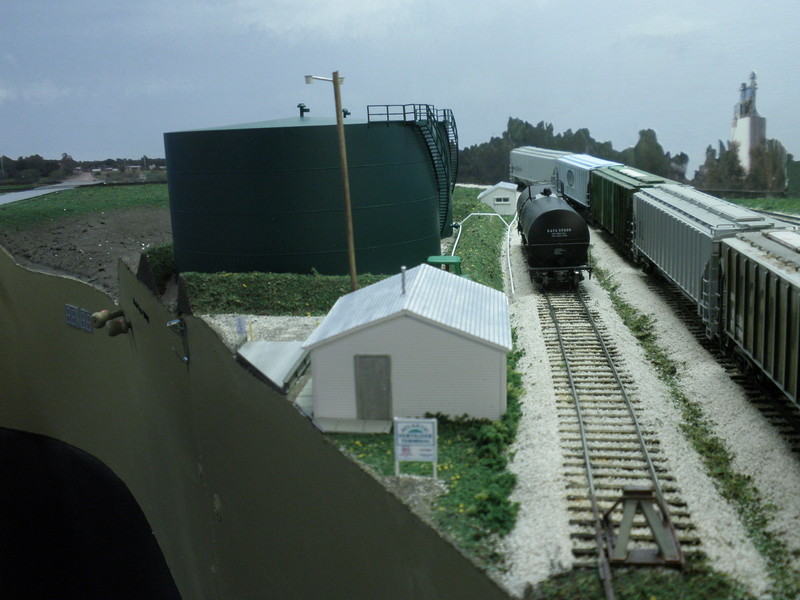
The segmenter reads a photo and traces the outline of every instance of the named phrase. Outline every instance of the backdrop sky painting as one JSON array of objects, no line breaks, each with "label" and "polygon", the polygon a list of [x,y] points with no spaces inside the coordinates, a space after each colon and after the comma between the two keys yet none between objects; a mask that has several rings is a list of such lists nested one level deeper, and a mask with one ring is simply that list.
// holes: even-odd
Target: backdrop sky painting
[{"label": "backdrop sky painting", "polygon": [[482,143],[504,132],[509,117],[553,123],[556,132],[586,127],[597,141],[611,141],[618,151],[636,143],[640,128],[654,128],[665,151],[690,155],[689,176],[704,159],[706,146],[728,140],[739,86],[754,70],[758,76],[757,110],[767,119],[767,137],[779,139],[790,153],[800,157],[800,120],[798,116],[800,36],[797,32],[800,4],[778,0],[724,0],[659,2],[624,0],[601,3],[591,0],[276,0],[143,0],[121,3],[98,0],[5,0],[0,15],[0,154],[13,157],[35,154],[58,159],[64,151],[77,159],[164,157],[163,133],[297,116],[297,103],[306,103],[314,117],[334,116],[333,86],[323,82],[305,85],[304,74],[330,76],[335,69],[344,77],[343,102],[355,118],[366,118],[367,104],[428,103],[455,111],[461,147]]}]

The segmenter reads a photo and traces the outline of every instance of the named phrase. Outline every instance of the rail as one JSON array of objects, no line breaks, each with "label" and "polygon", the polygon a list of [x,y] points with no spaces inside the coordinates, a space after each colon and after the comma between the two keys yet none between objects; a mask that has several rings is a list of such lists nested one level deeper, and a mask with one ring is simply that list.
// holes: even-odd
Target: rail
[{"label": "rail", "polygon": [[566,370],[576,409],[588,481],[590,499],[594,521],[595,539],[598,551],[598,568],[604,591],[607,600],[611,600],[615,598],[609,559],[604,542],[602,519],[595,487],[584,418],[569,358],[564,345],[564,339],[555,309],[552,303],[550,295],[545,289],[544,294],[550,315],[554,325],[563,362]]},{"label": "rail", "polygon": [[401,121],[412,122],[427,121],[443,123],[446,130],[448,147],[446,153],[442,147],[443,155],[449,158],[449,169],[451,182],[451,193],[454,186],[458,171],[459,158],[458,153],[458,132],[455,118],[452,109],[438,109],[428,104],[406,104],[402,105],[367,105],[368,123],[388,123],[394,121]]},{"label": "rail", "polygon": [[[571,356],[574,350],[568,350],[563,329],[551,293],[543,289],[544,295],[555,335],[563,367],[577,418],[582,460],[588,485],[589,502],[591,507],[591,522],[597,554],[597,563],[606,598],[615,599],[610,566],[612,562],[636,562],[626,558],[621,560],[615,544],[628,537],[630,530],[623,534],[622,530],[625,524],[625,514],[620,525],[620,536],[615,541],[610,525],[610,514],[620,502],[626,501],[628,493],[633,491],[633,498],[644,488],[622,488],[623,499],[618,501],[605,512],[601,510],[591,447],[600,431],[608,427],[608,423],[593,417],[592,429],[596,430],[591,436],[587,431],[587,422],[583,407],[584,401],[576,379],[587,375],[575,369]],[[559,296],[559,301],[569,303],[577,307],[588,325],[599,352],[615,383],[614,392],[626,407],[629,418],[626,424],[632,431],[639,449],[639,459],[644,465],[641,477],[642,482],[649,480],[652,496],[661,512],[661,523],[656,527],[649,521],[654,540],[661,550],[661,564],[683,564],[683,556],[675,534],[675,529],[655,465],[646,446],[645,439],[631,400],[608,347],[581,293],[578,289],[573,293],[578,303],[571,303],[571,296],[566,294]],[[593,369],[590,378],[595,379],[599,374]],[[595,460],[600,464],[607,462],[595,456]],[[619,422],[615,421],[615,428],[619,428]],[[583,356],[578,356],[578,365]]]},{"label": "rail", "polygon": [[793,225],[800,225],[800,215],[783,213],[771,211],[750,208],[751,211],[761,214],[774,218],[777,220]]},{"label": "rail", "polygon": [[401,105],[367,105],[368,122],[373,123],[399,121],[408,121],[406,122],[425,120],[443,120],[445,115],[445,109],[437,110],[433,105],[425,104],[405,104]]}]

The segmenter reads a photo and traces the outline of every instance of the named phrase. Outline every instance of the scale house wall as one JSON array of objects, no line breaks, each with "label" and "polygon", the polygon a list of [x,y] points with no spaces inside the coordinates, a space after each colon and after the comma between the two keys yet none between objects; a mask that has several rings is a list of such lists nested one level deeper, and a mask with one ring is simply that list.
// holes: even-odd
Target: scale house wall
[{"label": "scale house wall", "polygon": [[393,417],[424,417],[426,413],[441,413],[453,416],[467,415],[477,418],[499,419],[506,411],[506,351],[409,315],[399,315],[386,321],[373,324],[313,349],[311,359],[314,382],[314,414],[316,418],[353,419],[357,417],[354,357],[358,355],[388,355],[391,361],[391,388]]}]

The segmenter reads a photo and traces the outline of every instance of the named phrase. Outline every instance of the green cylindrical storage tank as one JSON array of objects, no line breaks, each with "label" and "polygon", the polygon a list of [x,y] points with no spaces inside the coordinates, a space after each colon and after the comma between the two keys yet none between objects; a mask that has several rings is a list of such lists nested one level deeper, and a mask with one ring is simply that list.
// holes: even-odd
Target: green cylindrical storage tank
[{"label": "green cylindrical storage tank", "polygon": [[[175,258],[178,271],[279,272],[342,274],[349,273],[339,149],[335,119],[299,118],[164,134]],[[436,174],[424,136],[413,122],[395,121],[376,123],[346,119],[345,127],[357,269],[361,273],[395,273],[403,266],[415,266],[440,251],[439,205]]]}]

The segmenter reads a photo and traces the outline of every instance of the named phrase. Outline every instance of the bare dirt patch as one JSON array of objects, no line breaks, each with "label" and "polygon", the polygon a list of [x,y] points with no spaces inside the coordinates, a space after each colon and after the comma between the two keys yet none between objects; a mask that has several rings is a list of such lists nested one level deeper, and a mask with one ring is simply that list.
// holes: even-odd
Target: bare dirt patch
[{"label": "bare dirt patch", "polygon": [[173,242],[169,210],[161,208],[139,207],[127,210],[118,210],[74,217],[66,217],[17,232],[0,231],[0,244],[11,253],[19,264],[33,269],[50,273],[70,275],[99,288],[115,299],[118,295],[118,260],[122,259],[133,268],[137,267],[140,255],[147,248]]}]

